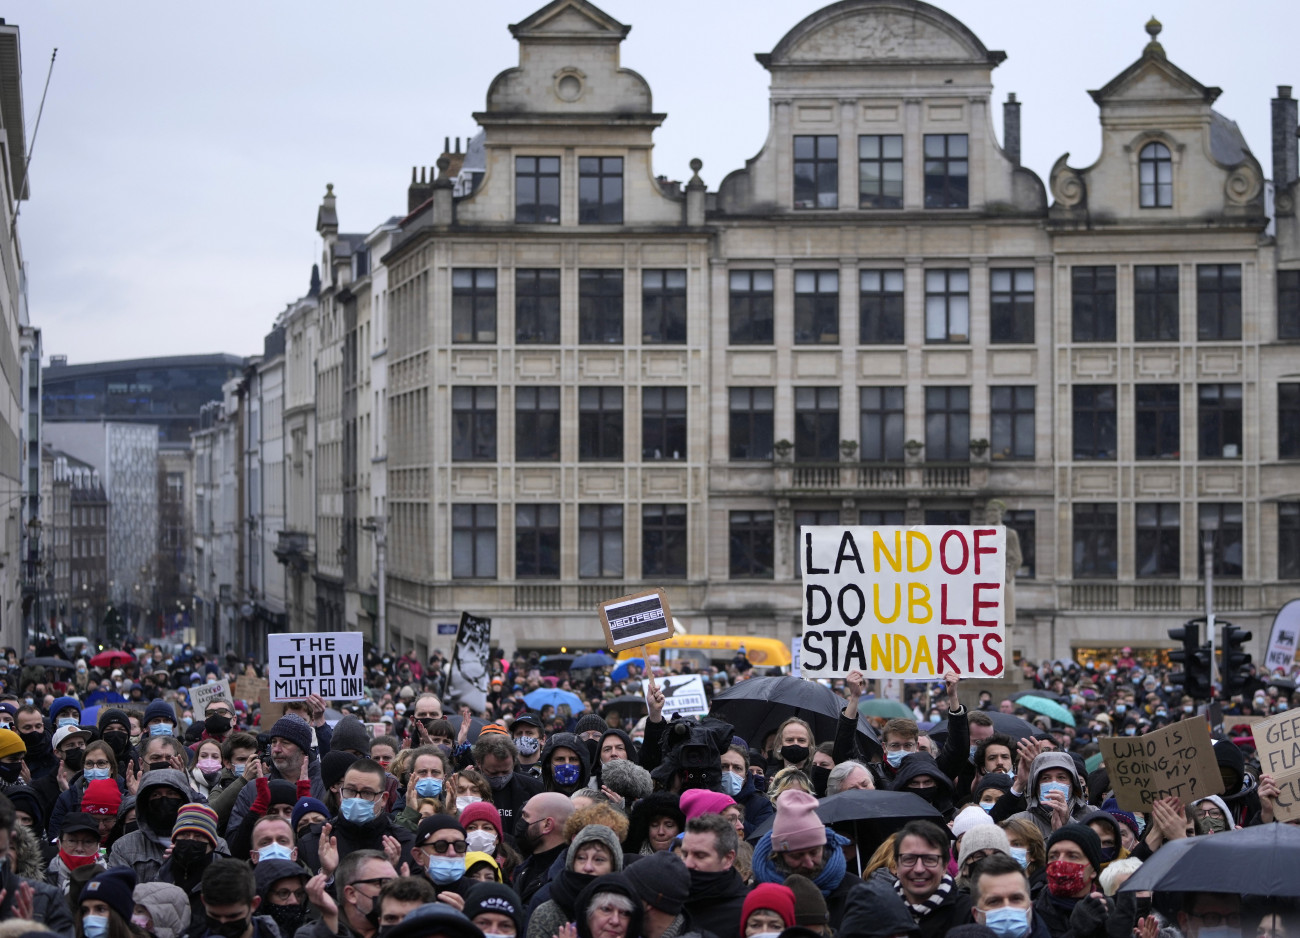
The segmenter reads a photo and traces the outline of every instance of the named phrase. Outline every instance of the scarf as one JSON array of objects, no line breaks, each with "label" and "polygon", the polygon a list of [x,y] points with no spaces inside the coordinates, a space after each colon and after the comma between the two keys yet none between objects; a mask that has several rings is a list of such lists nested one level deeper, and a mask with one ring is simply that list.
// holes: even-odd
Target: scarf
[{"label": "scarf", "polygon": [[914,920],[919,922],[926,916],[940,908],[954,887],[954,881],[950,875],[945,874],[936,890],[923,903],[911,903],[906,899],[901,881],[896,879],[894,885],[894,889],[907,907]]},{"label": "scarf", "polygon": [[686,924],[685,915],[679,914],[662,933],[658,938],[678,938]]},{"label": "scarf", "polygon": [[[771,836],[770,832],[761,837],[754,849],[752,864],[755,881],[784,884],[787,877],[776,869],[771,850]],[[841,884],[846,871],[846,863],[842,849],[835,849],[829,852],[822,870],[813,880],[824,896],[828,896]],[[848,839],[826,827],[827,845],[841,848],[849,843]]]}]

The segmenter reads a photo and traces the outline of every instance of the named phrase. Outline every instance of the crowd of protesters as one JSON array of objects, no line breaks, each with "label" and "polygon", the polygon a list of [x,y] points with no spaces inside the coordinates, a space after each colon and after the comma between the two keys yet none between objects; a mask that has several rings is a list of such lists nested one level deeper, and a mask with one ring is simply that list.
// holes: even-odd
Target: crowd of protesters
[{"label": "crowd of protesters", "polygon": [[[1073,726],[1027,711],[1015,699],[967,698],[955,674],[934,685],[907,685],[909,717],[877,718],[872,733],[859,732],[859,709],[874,688],[856,672],[832,684],[845,706],[832,739],[792,715],[759,739],[740,739],[723,720],[666,715],[659,666],[552,670],[534,654],[493,659],[485,704],[476,712],[448,697],[447,661],[369,656],[366,698],[338,706],[314,696],[264,714],[254,701],[217,699],[196,713],[188,689],[260,673],[258,661],[213,659],[188,648],[132,651],[113,666],[95,667],[52,646],[8,652],[0,704],[0,938],[50,931],[66,938],[828,938],[1179,938],[1298,938],[1300,922],[1287,902],[1256,902],[1233,891],[1167,895],[1119,890],[1127,879],[1171,842],[1273,823],[1280,786],[1256,765],[1249,734],[1232,721],[1288,709],[1294,685],[1254,679],[1243,696],[1223,703],[1214,751],[1225,793],[1188,803],[1160,798],[1145,815],[1119,810],[1097,740],[1106,736],[1143,734],[1202,712],[1158,663],[1121,651],[1112,660],[1023,664],[1025,684],[1070,710]],[[845,796],[884,803],[874,792],[906,792],[893,823],[824,822],[817,813],[825,799]],[[696,665],[712,695],[758,674],[742,654],[728,664]],[[544,687],[572,692],[581,704],[530,708],[524,698]],[[996,731],[996,714],[1020,714],[1034,731],[1016,738]],[[644,700],[644,714],[611,703],[630,696]]]}]

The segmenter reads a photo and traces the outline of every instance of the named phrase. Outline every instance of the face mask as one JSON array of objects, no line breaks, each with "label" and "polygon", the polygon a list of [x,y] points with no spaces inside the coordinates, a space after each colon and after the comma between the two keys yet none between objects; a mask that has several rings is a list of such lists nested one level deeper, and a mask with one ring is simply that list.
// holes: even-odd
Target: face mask
[{"label": "face mask", "polygon": [[910,788],[906,790],[918,796],[928,803],[933,804],[939,795],[939,790],[938,785],[926,788]]},{"label": "face mask", "polygon": [[142,734],[133,734],[129,736],[129,741],[132,746],[136,746],[138,747],[142,738]]},{"label": "face mask", "polygon": [[197,866],[205,864],[208,857],[208,845],[202,842],[193,840],[184,840],[175,842],[171,856],[175,865],[183,869],[192,869]]},{"label": "face mask", "polygon": [[1115,859],[1117,852],[1117,848],[1113,847],[1103,847],[1100,855],[1103,863],[1109,863]]},{"label": "face mask", "polygon": [[86,938],[106,938],[108,931],[109,920],[107,916],[91,915],[85,915],[82,920],[83,928],[83,933]]},{"label": "face mask", "polygon": [[1287,710],[1290,704],[1286,701],[1278,701],[1277,708],[1278,712]]},{"label": "face mask", "polygon": [[232,771],[236,777],[243,777],[246,769],[246,765],[242,763],[233,766]]},{"label": "face mask", "polygon": [[1124,730],[1125,735],[1130,736],[1136,736],[1136,728],[1132,726],[1127,726]]},{"label": "face mask", "polygon": [[540,748],[540,741],[534,737],[521,735],[515,739],[515,744],[518,751],[521,755],[528,757],[536,754]]},{"label": "face mask", "polygon": [[482,801],[480,797],[476,796],[462,795],[456,798],[457,811],[462,811],[470,805]]},{"label": "face mask", "polygon": [[574,785],[578,782],[581,774],[581,766],[576,764],[557,764],[552,766],[553,777],[558,784],[564,786]]},{"label": "face mask", "polygon": [[20,778],[23,765],[20,762],[11,764],[0,764],[0,781],[11,784],[15,782]]},{"label": "face mask", "polygon": [[290,936],[306,921],[308,908],[306,902],[300,904],[282,905],[276,905],[266,904],[259,907],[259,915],[265,911],[280,928],[280,934]]},{"label": "face mask", "polygon": [[1127,711],[1127,704],[1118,704],[1114,707],[1117,714],[1122,715]]},{"label": "face mask", "polygon": [[996,802],[986,803],[981,802],[979,805],[985,812],[990,814]]},{"label": "face mask", "polygon": [[1159,709],[1155,711],[1155,716],[1158,718],[1162,718],[1167,716],[1167,711],[1164,709]]},{"label": "face mask", "polygon": [[240,938],[249,927],[249,919],[245,917],[234,921],[215,923],[209,921],[209,932],[222,938]]},{"label": "face mask", "polygon": [[779,938],[780,932],[764,932],[748,937],[751,938]]},{"label": "face mask", "polygon": [[814,787],[814,791],[824,793],[829,779],[830,769],[824,766],[813,766],[811,773],[811,780]]},{"label": "face mask", "polygon": [[272,860],[282,860],[293,861],[293,853],[292,849],[282,844],[276,843],[270,843],[258,849],[258,862],[262,862]]},{"label": "face mask", "polygon": [[433,882],[440,885],[445,885],[456,882],[462,878],[465,872],[465,862],[463,858],[452,859],[435,857],[429,859],[428,872]]},{"label": "face mask", "polygon": [[532,854],[536,846],[537,842],[532,833],[532,825],[525,819],[521,813],[516,820],[514,828],[514,835],[516,843],[522,853],[526,856]]},{"label": "face mask", "polygon": [[341,803],[340,809],[343,817],[352,823],[363,824],[372,820],[374,816],[374,805],[370,802],[360,798],[344,798]]},{"label": "face mask", "polygon": [[1040,784],[1039,793],[1039,804],[1046,804],[1049,792],[1058,791],[1065,797],[1068,804],[1070,796],[1070,787],[1068,784],[1049,782],[1044,782]]},{"label": "face mask", "polygon": [[497,776],[488,776],[488,782],[493,791],[498,791],[502,790],[510,784],[513,774]]},{"label": "face mask", "polygon": [[1057,860],[1048,864],[1046,868],[1048,887],[1052,895],[1058,898],[1072,898],[1084,889],[1087,884],[1084,865],[1061,860]]},{"label": "face mask", "polygon": [[75,717],[60,717],[57,722],[57,727],[60,728],[67,726],[71,726],[75,727],[79,726],[79,719]]},{"label": "face mask", "polygon": [[436,778],[421,778],[416,781],[415,791],[418,797],[423,798],[438,798],[441,794],[443,790],[443,780]]},{"label": "face mask", "polygon": [[1192,714],[1195,708],[1191,705],[1185,705],[1181,708],[1184,714]]},{"label": "face mask", "polygon": [[103,734],[103,739],[113,750],[116,755],[120,756],[128,746],[129,738],[127,733],[119,731],[110,731]]},{"label": "face mask", "polygon": [[60,848],[58,855],[66,867],[71,870],[95,862],[99,859],[97,854],[93,854],[88,856],[82,856],[70,855]]},{"label": "face mask", "polygon": [[131,919],[131,923],[144,932],[152,932],[153,925],[150,917],[139,915],[134,915]]},{"label": "face mask", "polygon": [[786,745],[781,748],[779,753],[781,758],[785,761],[791,763],[802,763],[808,758],[810,749],[806,746],[796,745]]},{"label": "face mask", "polygon": [[49,743],[43,731],[38,730],[34,732],[24,733],[19,734],[26,747],[27,754],[30,756],[39,756],[44,754],[49,748]]},{"label": "face mask", "polygon": [[1021,847],[1010,847],[1010,855],[1018,862],[1022,869],[1027,869],[1028,859],[1027,848]]},{"label": "face mask", "polygon": [[1197,833],[1202,835],[1206,834],[1222,832],[1227,830],[1227,822],[1222,818],[1214,816],[1209,816],[1197,819],[1195,826]]},{"label": "face mask", "polygon": [[599,739],[587,739],[583,741],[589,756],[589,760],[593,765],[599,762]]},{"label": "face mask", "polygon": [[1000,938],[1021,938],[1029,932],[1029,910],[1010,907],[1003,907],[984,913],[984,924]]},{"label": "face mask", "polygon": [[910,754],[907,750],[900,750],[896,751],[890,751],[886,753],[886,758],[890,766],[894,768],[898,768],[905,757]]},{"label": "face mask", "polygon": [[497,835],[492,831],[474,830],[466,834],[467,848],[470,851],[486,853],[492,855],[496,848],[498,840]]},{"label": "face mask", "polygon": [[213,758],[199,759],[196,764],[200,772],[206,775],[215,773],[220,771],[221,767],[221,763],[220,759]]},{"label": "face mask", "polygon": [[206,718],[204,722],[205,729],[210,736],[219,736],[228,732],[231,728],[231,722],[229,718],[223,715],[215,714]]},{"label": "face mask", "polygon": [[85,753],[84,749],[74,749],[64,752],[63,759],[65,765],[69,771],[74,772],[81,771],[83,768]]},{"label": "face mask", "polygon": [[743,787],[744,781],[743,776],[728,771],[724,771],[721,777],[721,787],[723,792],[733,798],[737,796]]},{"label": "face mask", "polygon": [[174,736],[173,730],[171,725],[167,723],[158,723],[149,727],[149,734],[151,737],[166,736]]},{"label": "face mask", "polygon": [[83,777],[86,781],[107,780],[110,776],[110,769],[106,767],[104,768],[86,768],[83,772]]}]

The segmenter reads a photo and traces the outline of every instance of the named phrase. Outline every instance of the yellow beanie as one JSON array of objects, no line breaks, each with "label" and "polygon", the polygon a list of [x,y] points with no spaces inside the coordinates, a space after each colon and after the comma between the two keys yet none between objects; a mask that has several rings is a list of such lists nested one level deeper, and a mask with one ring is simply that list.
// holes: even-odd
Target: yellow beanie
[{"label": "yellow beanie", "polygon": [[19,734],[9,729],[0,729],[0,758],[26,753],[26,746]]}]

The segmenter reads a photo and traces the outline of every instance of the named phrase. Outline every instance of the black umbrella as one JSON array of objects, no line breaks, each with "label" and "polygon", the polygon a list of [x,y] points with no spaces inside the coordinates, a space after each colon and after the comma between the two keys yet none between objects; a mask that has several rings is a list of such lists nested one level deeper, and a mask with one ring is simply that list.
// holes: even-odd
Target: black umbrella
[{"label": "black umbrella", "polygon": [[[825,823],[841,829],[850,828],[860,857],[869,857],[884,839],[899,829],[908,821],[916,819],[927,819],[943,825],[942,813],[917,795],[906,791],[855,790],[843,792],[821,799],[815,813]],[[746,837],[748,841],[755,842],[771,830],[774,818],[766,821]]]},{"label": "black umbrella", "polygon": [[577,655],[568,653],[559,653],[545,656],[540,660],[540,669],[543,674],[554,674],[570,668]]},{"label": "black umbrella", "polygon": [[[732,723],[735,735],[745,739],[753,748],[760,746],[765,736],[790,717],[799,717],[811,725],[816,741],[834,741],[839,719],[846,705],[844,700],[828,687],[812,681],[787,675],[776,677],[761,677],[740,681],[713,697],[710,713]],[[859,716],[857,727],[860,743],[879,752],[880,746],[876,733],[864,717]]]},{"label": "black umbrella", "polygon": [[1274,677],[1270,677],[1263,681],[1265,685],[1294,692],[1296,688],[1296,682],[1294,678]]},{"label": "black umbrella", "polygon": [[1120,891],[1149,890],[1163,892],[1222,892],[1264,897],[1300,897],[1300,877],[1295,876],[1294,859],[1300,852],[1300,829],[1287,824],[1267,824],[1178,840],[1164,845],[1127,880]]},{"label": "black umbrella", "polygon": [[[481,719],[472,717],[470,723],[470,727],[466,741],[471,743],[477,740],[484,723]],[[450,714],[443,717],[451,725],[453,732],[453,739],[457,738],[461,724],[461,718],[459,714]]]},{"label": "black umbrella", "polygon": [[614,710],[625,716],[638,718],[647,714],[647,704],[644,698],[636,695],[625,695],[606,701],[601,707],[602,714]]},{"label": "black umbrella", "polygon": [[52,669],[73,670],[75,667],[72,663],[63,659],[51,657],[30,657],[23,660],[23,665]]},{"label": "black umbrella", "polygon": [[[1014,743],[1023,738],[1031,737],[1042,731],[1020,717],[996,711],[984,711],[992,720],[994,731],[1011,737]],[[947,722],[946,719],[933,727],[927,734],[932,738],[941,739],[948,735]]]}]

